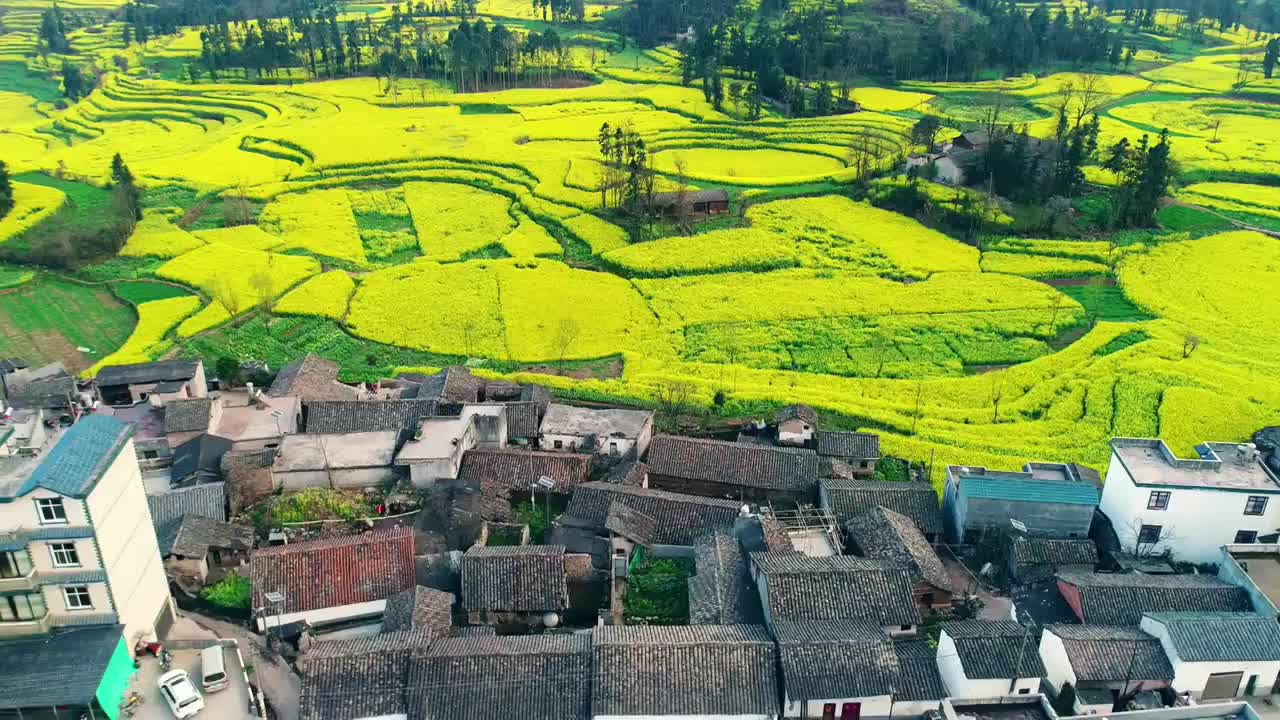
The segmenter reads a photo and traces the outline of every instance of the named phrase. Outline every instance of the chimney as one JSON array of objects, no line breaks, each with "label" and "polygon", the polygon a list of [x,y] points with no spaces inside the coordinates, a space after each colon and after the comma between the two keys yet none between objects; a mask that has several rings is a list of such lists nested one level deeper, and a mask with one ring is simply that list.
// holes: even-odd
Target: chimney
[{"label": "chimney", "polygon": [[250,398],[253,398],[255,394],[255,388],[253,382],[246,382],[246,386],[247,392]]}]

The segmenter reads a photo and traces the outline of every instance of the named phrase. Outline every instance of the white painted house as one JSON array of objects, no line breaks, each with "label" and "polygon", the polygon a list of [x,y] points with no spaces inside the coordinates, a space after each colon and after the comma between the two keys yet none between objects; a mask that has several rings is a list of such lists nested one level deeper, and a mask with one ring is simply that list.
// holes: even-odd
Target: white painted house
[{"label": "white painted house", "polygon": [[950,697],[971,699],[1036,693],[1045,671],[1031,633],[1020,624],[1013,622],[967,620],[943,624],[937,647],[937,662],[940,675]]},{"label": "white painted house", "polygon": [[1168,553],[1181,562],[1217,563],[1222,545],[1250,543],[1280,530],[1280,480],[1260,459],[1252,446],[1210,442],[1197,446],[1198,458],[1179,459],[1161,439],[1113,438],[1111,442],[1112,454],[1099,506],[1114,526],[1123,551],[1142,556]]},{"label": "white painted house", "polygon": [[652,438],[654,413],[650,411],[614,408],[598,409],[551,403],[548,407],[540,425],[541,446],[543,450],[568,452],[583,451],[611,457],[623,457],[634,450],[637,457],[645,454]]},{"label": "white painted house", "polygon": [[873,622],[829,620],[802,622],[779,622],[774,625],[782,671],[784,696],[783,716],[789,718],[819,718],[828,713],[833,717],[886,717],[891,714],[895,687],[900,671],[894,646],[882,628]]},{"label": "white painted house", "polygon": [[500,404],[474,404],[464,406],[460,416],[429,417],[421,421],[413,439],[403,445],[394,459],[396,464],[408,466],[412,483],[416,488],[430,488],[438,481],[457,479],[465,452],[474,448],[505,448],[507,435],[506,408]]},{"label": "white painted house", "polygon": [[1076,690],[1074,712],[1082,714],[1110,714],[1117,701],[1139,691],[1159,689],[1170,686],[1174,673],[1159,639],[1132,626],[1053,624],[1044,627],[1038,650],[1045,668],[1047,681],[1058,694],[1069,684]]},{"label": "white painted house", "polygon": [[124,636],[130,648],[139,638],[154,639],[173,623],[173,608],[132,440],[133,426],[106,416],[89,415],[30,456],[0,458],[0,637],[43,634],[63,627],[118,623],[124,626]]},{"label": "white painted house", "polygon": [[1174,670],[1173,689],[1178,692],[1187,692],[1200,701],[1218,700],[1249,696],[1268,696],[1280,689],[1280,626],[1274,618],[1254,613],[1192,613],[1166,612],[1145,614],[1141,622],[1141,629],[1159,639]]}]

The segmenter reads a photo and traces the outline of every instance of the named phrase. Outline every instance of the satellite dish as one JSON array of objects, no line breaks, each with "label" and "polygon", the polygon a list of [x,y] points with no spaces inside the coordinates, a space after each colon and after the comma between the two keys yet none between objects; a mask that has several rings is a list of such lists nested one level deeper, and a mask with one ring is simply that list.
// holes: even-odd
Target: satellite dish
[{"label": "satellite dish", "polygon": [[542,622],[545,627],[549,628],[553,628],[558,626],[560,622],[560,618],[558,614],[554,612],[547,612],[542,617]]}]

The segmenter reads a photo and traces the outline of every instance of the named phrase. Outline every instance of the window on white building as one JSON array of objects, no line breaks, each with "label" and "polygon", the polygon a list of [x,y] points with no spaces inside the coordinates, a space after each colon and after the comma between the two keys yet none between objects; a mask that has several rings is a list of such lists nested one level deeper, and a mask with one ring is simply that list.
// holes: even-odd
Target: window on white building
[{"label": "window on white building", "polygon": [[63,588],[64,598],[67,610],[87,610],[93,608],[88,586],[67,586]]},{"label": "window on white building", "polygon": [[1138,540],[1138,544],[1155,544],[1159,542],[1162,530],[1162,526],[1156,525],[1144,525],[1140,528]]},{"label": "window on white building", "polygon": [[1250,544],[1256,542],[1257,532],[1248,530],[1242,530],[1237,532],[1233,542],[1236,544]]},{"label": "window on white building", "polygon": [[1249,496],[1247,499],[1244,514],[1248,516],[1259,516],[1264,515],[1268,501],[1268,498],[1264,496]]},{"label": "window on white building", "polygon": [[27,622],[40,619],[46,614],[46,607],[42,593],[38,592],[0,596],[0,622]]},{"label": "window on white building", "polygon": [[52,556],[52,560],[54,568],[60,568],[79,567],[81,563],[74,543],[51,543],[50,548]]},{"label": "window on white building", "polygon": [[1171,493],[1167,491],[1152,491],[1149,496],[1147,509],[1152,510],[1163,510],[1167,509]]},{"label": "window on white building", "polygon": [[68,521],[62,498],[41,498],[37,500],[37,507],[41,524],[66,524]]},{"label": "window on white building", "polygon": [[30,574],[32,568],[28,554],[25,550],[14,552],[0,552],[0,579],[8,579],[24,577]]}]

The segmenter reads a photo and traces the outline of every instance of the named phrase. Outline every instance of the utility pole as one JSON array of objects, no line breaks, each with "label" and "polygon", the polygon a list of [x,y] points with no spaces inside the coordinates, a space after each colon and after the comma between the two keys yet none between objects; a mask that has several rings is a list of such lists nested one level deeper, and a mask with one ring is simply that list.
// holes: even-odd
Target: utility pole
[{"label": "utility pole", "polygon": [[1025,655],[1026,645],[1030,635],[1033,624],[1028,616],[1028,624],[1024,626],[1024,633],[1020,648],[1017,662],[1015,666],[1015,672],[1011,684],[1009,692],[1011,695],[1016,693],[1016,686],[1021,674],[1021,669]]}]

